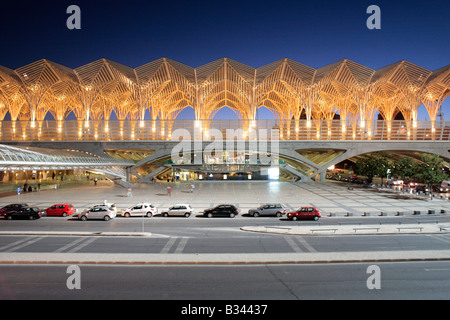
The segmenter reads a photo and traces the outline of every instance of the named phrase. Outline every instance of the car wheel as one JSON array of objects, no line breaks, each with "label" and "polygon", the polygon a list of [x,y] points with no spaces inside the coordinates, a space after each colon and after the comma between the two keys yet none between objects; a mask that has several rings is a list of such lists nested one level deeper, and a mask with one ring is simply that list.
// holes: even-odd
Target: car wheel
[{"label": "car wheel", "polygon": [[65,213],[64,211],[62,214],[62,217],[66,217],[67,215],[66,211]]},{"label": "car wheel", "polygon": [[253,217],[259,217],[259,213],[255,212],[254,214],[253,212]]},{"label": "car wheel", "polygon": [[209,213],[207,214],[208,218],[214,217],[213,216],[213,214],[211,213]]},{"label": "car wheel", "polygon": [[83,216],[81,216],[80,220],[85,221],[87,220],[87,218],[84,214]]},{"label": "car wheel", "polygon": [[230,215],[230,218],[234,218],[235,216],[235,214],[234,213],[230,213],[229,217]]},{"label": "car wheel", "polygon": [[319,217],[318,216],[314,216],[313,220],[314,218],[314,221],[318,221],[319,219]]},{"label": "car wheel", "polygon": [[282,215],[282,213],[281,212],[277,212],[276,215],[277,217],[281,217]]},{"label": "car wheel", "polygon": [[29,218],[29,220],[34,220],[35,219],[33,215],[30,215]]},{"label": "car wheel", "polygon": [[293,216],[292,219],[294,221],[296,221],[298,218],[295,216]]},{"label": "car wheel", "polygon": [[130,217],[130,213],[128,212],[127,211],[124,215],[124,217],[128,217],[126,218]]},{"label": "car wheel", "polygon": [[184,216],[187,218],[191,215],[190,214],[189,212],[186,212]]},{"label": "car wheel", "polygon": [[12,216],[10,215],[9,214],[6,218],[6,219],[11,220],[12,220]]},{"label": "car wheel", "polygon": [[104,217],[104,221],[109,221],[110,219],[111,218],[107,215],[105,216]]},{"label": "car wheel", "polygon": [[151,212],[147,212],[146,215],[146,217],[152,217],[152,213]]},{"label": "car wheel", "polygon": [[162,214],[164,217],[168,217],[168,213],[167,212],[163,212]]}]

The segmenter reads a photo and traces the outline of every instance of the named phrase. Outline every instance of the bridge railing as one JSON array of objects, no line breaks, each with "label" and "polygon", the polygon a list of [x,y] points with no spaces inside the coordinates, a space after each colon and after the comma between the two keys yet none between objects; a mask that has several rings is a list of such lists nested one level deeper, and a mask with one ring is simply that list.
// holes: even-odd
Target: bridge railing
[{"label": "bridge railing", "polygon": [[247,139],[251,138],[289,140],[374,140],[382,141],[393,140],[450,140],[450,122],[442,121],[410,121],[396,120],[392,121],[380,120],[367,122],[357,121],[325,120],[164,120],[93,120],[87,121],[67,120],[63,121],[47,120],[39,121],[1,121],[0,141],[123,141],[146,140],[171,140],[173,135],[182,134],[184,138],[208,140],[221,138],[226,139]]}]

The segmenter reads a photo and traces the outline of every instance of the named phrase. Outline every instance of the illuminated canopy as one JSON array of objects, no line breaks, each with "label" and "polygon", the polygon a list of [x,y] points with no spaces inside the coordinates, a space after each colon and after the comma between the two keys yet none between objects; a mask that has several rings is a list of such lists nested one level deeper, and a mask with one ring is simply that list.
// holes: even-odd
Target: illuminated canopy
[{"label": "illuminated canopy", "polygon": [[148,109],[151,119],[170,120],[176,119],[180,111],[187,107],[192,107],[198,120],[211,120],[222,107],[226,106],[232,109],[240,119],[255,120],[257,109],[263,106],[271,110],[277,119],[331,120],[339,113],[340,119],[356,121],[371,121],[377,112],[386,120],[393,120],[400,112],[405,120],[417,121],[418,106],[425,105],[432,122],[434,122],[442,103],[450,94],[450,65],[433,71],[403,60],[377,70],[372,69],[347,59],[316,69],[289,59],[282,59],[256,69],[233,60],[225,58],[194,68],[166,58],[162,58],[134,69],[106,59],[101,59],[75,69],[69,68],[45,59],[40,60],[15,70],[0,66],[0,121],[9,112],[12,120],[22,120],[41,121],[50,112],[56,121],[64,121],[72,111],[78,120],[110,120],[113,111],[118,119],[143,120]]}]

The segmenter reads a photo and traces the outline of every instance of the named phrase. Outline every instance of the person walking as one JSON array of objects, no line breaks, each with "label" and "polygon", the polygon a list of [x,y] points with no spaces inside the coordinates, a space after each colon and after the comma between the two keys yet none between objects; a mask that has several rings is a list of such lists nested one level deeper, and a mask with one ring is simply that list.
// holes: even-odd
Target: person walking
[{"label": "person walking", "polygon": [[195,188],[195,185],[193,184],[191,184],[190,194],[191,192],[192,194]]},{"label": "person walking", "polygon": [[167,188],[167,192],[169,196],[172,196],[172,190],[171,186],[168,186]]}]

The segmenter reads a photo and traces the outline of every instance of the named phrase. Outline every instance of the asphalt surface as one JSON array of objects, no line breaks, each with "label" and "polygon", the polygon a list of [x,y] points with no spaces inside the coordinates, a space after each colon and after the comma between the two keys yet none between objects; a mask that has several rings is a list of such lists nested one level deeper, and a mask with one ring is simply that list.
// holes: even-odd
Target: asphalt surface
[{"label": "asphalt surface", "polygon": [[[140,202],[149,197],[154,199],[158,209],[177,203],[191,203],[197,212],[191,217],[116,218],[111,221],[79,221],[73,218],[47,217],[34,221],[14,221],[0,220],[0,297],[4,299],[89,299],[215,299],[219,300],[262,299],[302,300],[329,299],[449,299],[450,232],[438,228],[450,224],[449,201],[437,199],[429,201],[364,190],[349,191],[345,188],[330,184],[299,185],[288,183],[265,184],[255,183],[233,184],[201,184],[193,194],[184,190],[182,185],[175,185],[172,199],[163,192],[165,185],[150,185],[133,191],[132,199],[120,194],[123,190],[106,185],[76,189],[65,189],[24,195],[20,200],[43,208],[59,202],[72,202],[79,210],[107,199],[118,204],[119,210]],[[259,204],[278,199],[289,208],[295,208],[304,204],[317,206],[325,215],[318,221],[289,221],[284,218],[268,217],[253,218],[246,215],[246,210]],[[216,204],[236,202],[242,213],[235,218],[202,218],[201,210]],[[66,285],[68,264],[81,267],[82,290],[69,290]],[[366,287],[368,265],[381,266],[381,289],[371,290]],[[2,205],[18,201],[17,196],[1,198]],[[311,232],[311,229],[332,229],[339,229],[337,233]],[[391,232],[383,233],[375,228],[392,228]],[[335,213],[331,218],[325,213],[330,209]],[[378,216],[381,210],[387,212],[387,216]],[[413,215],[413,209],[420,210],[420,215]],[[436,214],[426,214],[429,209],[435,210]],[[404,212],[402,216],[395,216],[398,211]],[[397,227],[409,228],[401,231]]]},{"label": "asphalt surface", "polygon": [[274,301],[315,300],[361,300],[391,299],[422,300],[430,299],[445,300],[450,298],[450,262],[412,262],[378,263],[380,278],[380,288],[368,289],[367,282],[370,276],[367,268],[372,264],[362,263],[290,265],[216,266],[102,266],[80,265],[80,289],[68,289],[66,281],[70,275],[67,271],[68,265],[41,265],[35,266],[13,265],[0,265],[0,299],[5,300],[9,299],[80,300],[98,299],[111,300],[182,300],[182,303],[166,305],[159,303],[145,305],[153,311],[164,311],[166,315],[180,315],[181,307],[190,304],[208,306],[211,302],[201,302],[197,300],[220,300],[230,304],[239,304],[240,300],[251,301],[255,304],[268,304],[269,309],[274,306]]}]

